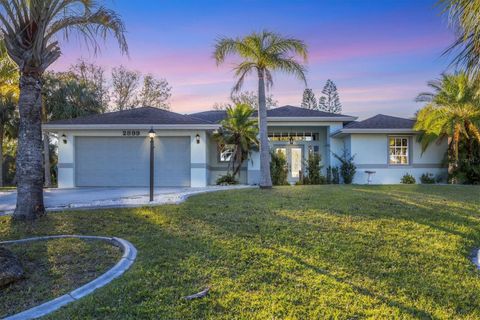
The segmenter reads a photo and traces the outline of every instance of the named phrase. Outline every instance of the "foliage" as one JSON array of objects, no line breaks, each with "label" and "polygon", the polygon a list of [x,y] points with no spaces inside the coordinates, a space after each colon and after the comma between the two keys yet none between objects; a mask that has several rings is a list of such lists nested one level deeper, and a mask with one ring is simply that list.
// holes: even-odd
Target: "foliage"
[{"label": "foliage", "polygon": [[[480,188],[473,186],[400,185],[390,186],[364,186],[332,185],[322,186],[277,187],[271,190],[248,189],[227,191],[193,196],[182,204],[151,207],[58,212],[38,221],[33,227],[10,223],[10,217],[0,217],[0,240],[19,239],[28,236],[85,233],[92,235],[113,235],[130,240],[140,250],[135,263],[125,274],[95,293],[49,315],[47,319],[338,319],[480,319],[479,272],[469,260],[469,252],[478,245],[479,237]],[[39,264],[37,268],[53,267],[64,260],[69,248],[57,246],[51,247],[39,242],[40,252],[49,257],[48,263]],[[213,290],[203,299],[186,302],[179,298],[202,290],[209,285]],[[8,308],[4,301],[37,295],[40,286],[28,295],[13,291],[6,297],[3,291],[1,308]],[[105,258],[98,251],[82,250],[94,254],[102,262]],[[73,251],[73,259],[82,256]]]},{"label": "foliage", "polygon": [[303,99],[302,97],[301,107],[303,108],[317,110],[318,108],[317,100],[314,93],[312,89],[306,88],[303,93]]},{"label": "foliage", "polygon": [[272,72],[278,71],[295,76],[302,81],[306,83],[305,72],[305,67],[296,59],[299,57],[306,62],[307,54],[307,49],[305,43],[300,40],[292,38],[284,37],[276,33],[265,31],[258,33],[253,33],[242,38],[219,38],[215,46],[214,55],[217,65],[223,64],[228,56],[234,55],[240,58],[239,62],[234,69],[237,80],[231,92],[239,92],[243,85],[245,78],[253,73],[257,75],[258,79],[258,98],[259,103],[258,114],[259,121],[258,125],[259,129],[260,151],[260,187],[269,189],[272,185],[269,169],[269,153],[270,151],[268,141],[266,111],[267,110],[265,90],[270,88],[273,84]]},{"label": "foliage", "polygon": [[273,185],[287,185],[289,184],[287,180],[288,173],[287,160],[283,153],[277,153],[272,150],[271,155],[270,170],[272,182]]},{"label": "foliage", "polygon": [[480,143],[471,139],[469,140],[460,142],[459,149],[459,158],[456,167],[451,164],[450,181],[453,181],[464,184],[480,184]]},{"label": "foliage", "polygon": [[17,150],[17,144],[16,139],[7,137],[3,142],[3,173],[4,185],[9,185],[11,186],[16,184],[15,178],[16,168],[16,164],[15,162]]},{"label": "foliage", "polygon": [[[258,96],[255,92],[251,91],[243,91],[245,92],[232,93],[231,97],[231,101],[235,104],[246,104],[252,107],[253,109],[258,110],[259,105],[258,102]],[[266,94],[266,105],[267,109],[269,108],[278,106],[278,101],[275,100],[272,94],[268,94],[267,96]]]},{"label": "foliage", "polygon": [[[464,73],[460,72],[455,74],[443,74],[441,79],[428,82],[429,86],[433,89],[433,92],[422,93],[417,97],[417,101],[428,103],[417,113],[417,119],[414,129],[421,131],[419,138],[421,142],[424,151],[431,143],[445,139],[449,139],[449,149],[448,154],[454,171],[458,170],[459,153],[461,153],[460,146],[468,146],[475,142],[480,143],[480,101],[478,81],[473,81]],[[473,156],[471,147],[467,149],[470,158]]]},{"label": "foliage", "polygon": [[234,145],[234,151],[229,162],[228,171],[232,170],[233,178],[239,173],[243,163],[249,156],[252,150],[258,146],[257,136],[258,132],[256,121],[251,119],[253,110],[249,105],[239,104],[234,107],[228,107],[226,111],[228,116],[221,123],[222,127],[213,135],[221,150],[228,145]]},{"label": "foliage", "polygon": [[137,90],[139,86],[141,76],[140,72],[136,71],[129,70],[123,66],[117,67],[112,69],[112,93],[113,101],[115,106],[115,110],[122,110],[129,109],[137,107],[138,103]]},{"label": "foliage", "polygon": [[306,162],[306,174],[303,179],[303,183],[306,184],[316,185],[319,184],[326,184],[326,178],[321,174],[321,170],[323,166],[320,165],[321,160],[321,156],[317,153],[313,152],[310,152],[308,158]]},{"label": "foliage", "polygon": [[72,72],[46,72],[43,76],[43,82],[44,84],[42,89],[43,103],[45,115],[45,121],[65,119],[71,119],[76,117],[94,114],[98,114],[104,112],[102,103],[92,83],[79,79],[77,75]]},{"label": "foliage", "polygon": [[426,172],[428,173],[423,173],[420,178],[422,184],[434,184],[436,180],[435,181],[435,176],[431,173],[430,173]]},{"label": "foliage", "polygon": [[144,76],[143,82],[143,86],[142,90],[140,94],[140,106],[147,106],[159,108],[167,110],[170,108],[168,99],[171,97],[171,87],[168,83],[166,79],[155,79],[153,75],[149,74]]},{"label": "foliage", "polygon": [[326,112],[337,113],[341,113],[342,107],[336,85],[329,79],[326,83],[322,91],[323,96],[319,98],[318,105],[318,109]]},{"label": "foliage", "polygon": [[105,75],[105,71],[103,67],[95,65],[96,64],[86,62],[85,60],[78,60],[75,64],[70,67],[70,71],[76,75],[80,82],[85,84],[90,87],[90,90],[94,92],[104,111],[108,109],[109,105],[110,97],[109,89]]},{"label": "foliage", "polygon": [[405,173],[402,177],[400,181],[403,184],[416,184],[416,180],[414,176],[408,173]]},{"label": "foliage", "polygon": [[233,185],[238,184],[238,182],[233,174],[228,173],[226,174],[221,176],[216,180],[216,184],[219,185]]},{"label": "foliage", "polygon": [[342,177],[344,183],[347,184],[351,184],[356,173],[356,167],[353,160],[354,160],[355,155],[350,155],[347,150],[343,150],[343,152],[341,156],[337,155],[338,154],[333,153],[334,157],[338,159],[341,163],[339,170]]},{"label": "foliage", "polygon": [[327,170],[326,177],[326,183],[329,184],[339,184],[340,182],[340,172],[339,168],[335,166],[335,167],[328,166],[326,172]]},{"label": "foliage", "polygon": [[442,8],[442,13],[447,15],[451,29],[454,29],[456,38],[452,45],[447,49],[445,53],[452,53],[456,55],[452,63],[460,69],[464,69],[474,80],[480,78],[480,52],[478,49],[480,46],[480,25],[478,22],[480,18],[480,1],[476,0],[439,0],[438,3]]}]

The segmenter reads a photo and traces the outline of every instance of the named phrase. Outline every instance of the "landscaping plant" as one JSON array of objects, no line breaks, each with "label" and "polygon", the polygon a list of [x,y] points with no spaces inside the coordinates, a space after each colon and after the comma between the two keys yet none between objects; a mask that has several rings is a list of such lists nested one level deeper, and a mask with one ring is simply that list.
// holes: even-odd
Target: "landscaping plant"
[{"label": "landscaping plant", "polygon": [[422,184],[434,184],[435,182],[435,177],[432,173],[428,173],[428,172],[421,175],[420,180]]},{"label": "landscaping plant", "polygon": [[334,153],[332,154],[341,162],[340,169],[340,174],[342,177],[344,183],[347,184],[351,184],[353,180],[354,176],[356,172],[356,167],[353,161],[355,156],[350,155],[347,150],[344,150],[341,156],[338,155]]},{"label": "landscaping plant", "polygon": [[400,181],[403,184],[416,184],[416,180],[414,176],[408,173],[405,173],[402,177]]},{"label": "landscaping plant", "polygon": [[283,153],[277,153],[271,150],[271,156],[270,169],[271,177],[273,185],[288,185],[287,177],[288,175],[287,159]]},{"label": "landscaping plant", "polygon": [[238,182],[233,174],[228,173],[224,175],[223,175],[218,178],[217,177],[216,184],[219,185],[233,185],[238,184]]},{"label": "landscaping plant", "polygon": [[326,178],[321,174],[321,170],[323,166],[320,165],[321,157],[318,153],[310,152],[308,158],[306,162],[306,174],[303,179],[303,184],[313,184],[311,185],[326,184]]}]

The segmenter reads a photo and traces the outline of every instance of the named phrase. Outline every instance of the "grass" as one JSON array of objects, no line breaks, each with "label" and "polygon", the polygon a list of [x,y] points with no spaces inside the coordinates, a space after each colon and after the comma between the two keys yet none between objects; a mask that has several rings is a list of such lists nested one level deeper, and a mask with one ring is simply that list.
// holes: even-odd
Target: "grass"
[{"label": "grass", "polygon": [[96,240],[66,239],[53,239],[51,240],[5,245],[5,247],[13,252],[20,258],[26,274],[25,278],[1,290],[0,318],[20,312],[67,293],[96,278],[114,265],[119,259],[121,255],[121,249],[105,242]]},{"label": "grass", "polygon": [[[137,319],[141,318],[170,319],[349,319],[480,319],[480,273],[469,259],[473,249],[480,246],[480,188],[463,186],[309,186],[281,187],[270,190],[249,189],[198,195],[179,205],[169,205],[152,208],[67,212],[51,214],[33,225],[12,224],[8,218],[0,218],[0,239],[20,238],[28,235],[61,234],[65,233],[118,236],[130,240],[139,250],[137,261],[125,275],[91,295],[51,315],[47,319]],[[209,295],[202,299],[187,301],[181,298],[200,291],[208,286],[212,288]]]}]

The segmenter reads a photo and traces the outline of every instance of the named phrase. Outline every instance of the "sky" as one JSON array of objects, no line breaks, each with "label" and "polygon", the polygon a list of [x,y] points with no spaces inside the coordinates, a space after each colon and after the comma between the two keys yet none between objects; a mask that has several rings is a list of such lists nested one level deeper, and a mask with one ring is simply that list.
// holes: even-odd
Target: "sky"
[{"label": "sky", "polygon": [[[422,105],[413,101],[418,93],[427,90],[426,82],[436,78],[448,68],[452,57],[441,54],[453,42],[453,34],[434,2],[429,0],[335,0],[299,1],[292,0],[198,1],[182,0],[175,1],[151,0],[107,0],[105,5],[120,14],[126,25],[129,56],[121,54],[113,38],[108,39],[96,55],[77,38],[62,42],[62,56],[52,66],[52,70],[63,71],[80,58],[103,66],[109,73],[112,67],[123,65],[128,68],[166,79],[172,85],[171,111],[185,113],[207,110],[216,102],[228,102],[231,90],[235,80],[232,71],[235,59],[229,59],[224,65],[217,67],[212,56],[215,40],[222,36],[231,37],[243,36],[254,31],[268,30],[303,40],[308,45],[307,79],[309,87],[319,96],[327,79],[331,79],[337,86],[343,107],[343,114],[354,115],[362,119],[380,113],[410,118]],[[274,73],[274,87],[270,91],[280,105],[300,105],[305,84],[290,76]],[[256,90],[256,80],[254,76],[245,83],[245,90]]]}]

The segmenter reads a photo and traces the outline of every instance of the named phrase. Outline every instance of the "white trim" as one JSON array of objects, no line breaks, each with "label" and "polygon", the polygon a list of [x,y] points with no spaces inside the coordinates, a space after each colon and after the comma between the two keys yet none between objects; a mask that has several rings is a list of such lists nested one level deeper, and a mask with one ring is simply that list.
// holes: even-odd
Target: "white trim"
[{"label": "white trim", "polygon": [[417,134],[420,132],[413,129],[391,129],[387,128],[377,129],[352,129],[344,128],[346,129],[341,129],[335,132],[330,135],[332,137],[343,137],[344,135],[353,134],[373,134],[377,133],[396,134]]},{"label": "white trim", "polygon": [[100,130],[123,129],[149,129],[153,127],[153,129],[193,130],[203,129],[204,130],[212,130],[220,128],[222,126],[219,124],[164,124],[160,125],[152,124],[45,124],[41,126],[43,130]]},{"label": "white trim", "polygon": [[320,122],[318,121],[325,122],[343,122],[354,121],[358,118],[357,117],[345,116],[338,116],[333,117],[267,117],[267,121],[277,122],[280,121],[288,122],[290,121],[295,122],[299,121],[310,122]]}]

